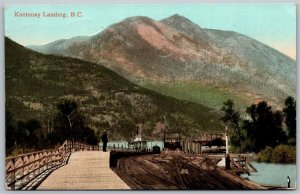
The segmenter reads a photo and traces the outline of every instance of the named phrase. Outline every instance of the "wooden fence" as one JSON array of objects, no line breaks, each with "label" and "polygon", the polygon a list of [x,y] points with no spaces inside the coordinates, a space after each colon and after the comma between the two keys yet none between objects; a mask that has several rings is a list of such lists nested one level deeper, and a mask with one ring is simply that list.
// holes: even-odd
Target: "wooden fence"
[{"label": "wooden fence", "polygon": [[181,143],[182,147],[182,151],[186,153],[193,154],[200,154],[201,156],[202,152],[202,143],[198,141],[182,141]]},{"label": "wooden fence", "polygon": [[66,140],[60,148],[52,150],[46,150],[30,153],[20,155],[11,157],[5,159],[5,171],[6,185],[7,189],[15,190],[19,190],[29,185],[29,184],[33,185],[36,179],[41,179],[41,174],[44,177],[51,172],[56,169],[63,165],[67,164],[69,158],[72,152],[78,151],[89,150],[99,150],[99,147]]}]

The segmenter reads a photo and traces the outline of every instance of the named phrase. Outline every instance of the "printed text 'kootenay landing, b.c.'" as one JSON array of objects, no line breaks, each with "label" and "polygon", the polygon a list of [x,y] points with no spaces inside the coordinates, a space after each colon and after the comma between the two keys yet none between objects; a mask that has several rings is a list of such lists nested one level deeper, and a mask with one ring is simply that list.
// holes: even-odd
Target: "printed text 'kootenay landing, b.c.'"
[{"label": "printed text 'kootenay landing, b.c.'", "polygon": [[21,12],[15,11],[14,13],[14,17],[23,18],[61,18],[78,17],[82,17],[83,15],[83,13],[81,12],[62,12]]}]

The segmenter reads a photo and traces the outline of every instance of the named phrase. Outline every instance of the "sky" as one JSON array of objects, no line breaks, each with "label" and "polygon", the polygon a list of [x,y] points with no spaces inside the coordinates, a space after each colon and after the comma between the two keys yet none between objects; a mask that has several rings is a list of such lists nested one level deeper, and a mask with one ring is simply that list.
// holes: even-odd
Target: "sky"
[{"label": "sky", "polygon": [[[293,4],[214,4],[188,3],[172,4],[110,4],[88,5],[10,5],[5,7],[5,35],[17,42],[23,45],[38,45],[45,44],[60,39],[70,38],[75,36],[92,35],[96,34],[103,30],[107,27],[128,17],[135,16],[146,16],[156,20],[160,20],[172,16],[170,15],[178,14],[187,18],[198,25],[203,28],[235,31],[255,39],[276,49],[296,60],[296,6]],[[69,17],[65,18],[59,17],[20,17],[17,13],[66,13]],[[80,13],[80,17],[70,17],[71,12]]]}]

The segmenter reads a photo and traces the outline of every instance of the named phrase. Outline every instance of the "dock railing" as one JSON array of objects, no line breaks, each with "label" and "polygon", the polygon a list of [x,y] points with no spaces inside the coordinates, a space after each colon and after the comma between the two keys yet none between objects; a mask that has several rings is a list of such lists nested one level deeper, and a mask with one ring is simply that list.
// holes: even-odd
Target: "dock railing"
[{"label": "dock railing", "polygon": [[79,151],[88,150],[99,150],[99,146],[87,145],[82,143],[66,140],[58,149],[37,151],[37,152],[28,153],[6,158],[5,161],[5,173],[6,185],[7,189],[15,190],[19,190],[26,186],[29,183],[35,179],[42,174],[48,174],[63,165],[67,164],[69,158],[72,152]]},{"label": "dock railing", "polygon": [[257,170],[251,163],[251,162],[247,156],[248,155],[244,155],[240,154],[237,156],[231,156],[230,160],[231,162],[231,168],[233,169],[235,168],[239,170],[240,172],[238,173],[245,173],[249,174],[251,172],[257,172]]}]

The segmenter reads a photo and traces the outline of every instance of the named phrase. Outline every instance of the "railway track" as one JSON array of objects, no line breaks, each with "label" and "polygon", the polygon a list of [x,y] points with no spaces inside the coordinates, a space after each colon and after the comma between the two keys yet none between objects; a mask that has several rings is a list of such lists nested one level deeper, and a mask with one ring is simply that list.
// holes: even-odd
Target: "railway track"
[{"label": "railway track", "polygon": [[[206,177],[206,182],[203,182],[203,180],[204,179],[193,176],[191,177],[186,177],[183,179],[186,185],[193,185],[194,189],[198,189],[207,187],[207,185],[211,187],[209,189],[225,190],[227,188],[223,186],[223,185],[219,183],[219,180],[214,179],[209,172],[209,171],[204,170],[201,168],[190,162],[186,159],[183,157],[178,157],[177,160],[181,162],[185,168],[189,169],[190,172],[200,171],[200,173],[197,173],[202,177]],[[201,162],[204,163],[208,161],[208,159],[206,158]]]},{"label": "railway track", "polygon": [[117,174],[133,189],[143,189],[147,190],[152,189],[184,189],[181,185],[177,183],[163,178],[154,173],[149,169],[145,167],[143,163],[137,160],[138,156],[134,156],[126,158],[122,158],[118,161],[117,170]]},{"label": "railway track", "polygon": [[136,180],[135,176],[130,176],[130,174],[128,174],[128,171],[125,165],[127,159],[123,158],[118,161],[117,169],[117,173],[123,180],[125,182],[132,188],[139,189],[150,189],[149,186],[148,186],[141,182]]},{"label": "railway track", "polygon": [[[166,155],[157,155],[135,156],[127,157],[119,159],[115,172],[133,189],[138,189],[149,190],[156,189],[161,190],[168,189],[166,190],[179,189],[204,190],[225,190],[248,189],[241,184],[234,182],[223,177],[215,170],[216,163],[216,159],[202,158],[200,157],[186,156],[178,154],[168,154]],[[150,165],[152,162],[155,166],[154,167]]]},{"label": "railway track", "polygon": [[[182,179],[184,180],[186,185],[189,185],[190,190],[191,189],[200,189],[221,190],[234,190],[239,189],[237,190],[250,189],[241,184],[225,178],[215,171],[216,165],[217,164],[216,159],[212,159],[206,158],[201,162],[197,165],[196,165],[186,158],[181,156],[177,156],[176,160],[182,162],[185,168],[189,167],[191,171],[196,171],[198,172],[196,176],[186,176]],[[202,168],[206,166],[206,170]],[[205,179],[204,185],[202,184]]]}]

